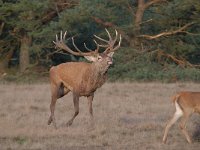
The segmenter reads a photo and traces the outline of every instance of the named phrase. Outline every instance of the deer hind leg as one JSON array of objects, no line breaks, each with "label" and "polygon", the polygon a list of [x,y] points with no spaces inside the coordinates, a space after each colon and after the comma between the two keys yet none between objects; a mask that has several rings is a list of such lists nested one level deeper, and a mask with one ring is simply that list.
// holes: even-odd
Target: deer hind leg
[{"label": "deer hind leg", "polygon": [[69,126],[71,126],[73,122],[73,121],[75,118],[79,113],[79,95],[75,93],[73,93],[73,98],[74,108],[75,112],[71,119],[68,121],[66,125]]},{"label": "deer hind leg", "polygon": [[191,116],[192,111],[188,110],[185,110],[187,111],[183,111],[185,112],[183,117],[181,118],[180,125],[179,125],[182,132],[186,139],[187,139],[188,143],[192,143],[191,139],[186,129],[186,123],[189,118],[190,114]]},{"label": "deer hind leg", "polygon": [[49,125],[53,122],[54,127],[57,128],[54,114],[56,102],[58,98],[58,87],[55,85],[51,84],[52,100],[51,98],[50,110],[51,114],[48,121],[48,125]]},{"label": "deer hind leg", "polygon": [[56,84],[51,84],[52,99],[51,101],[50,108],[51,114],[48,121],[48,125],[52,124],[50,123],[53,122],[54,127],[57,128],[56,126],[55,115],[54,116],[55,107],[57,99],[61,98],[62,97],[70,91],[70,90],[64,87],[63,83],[60,83],[59,86],[55,85]]},{"label": "deer hind leg", "polygon": [[175,101],[176,112],[174,114],[172,118],[167,124],[165,128],[163,139],[163,143],[166,143],[168,133],[170,128],[183,114],[183,112],[178,103]]}]

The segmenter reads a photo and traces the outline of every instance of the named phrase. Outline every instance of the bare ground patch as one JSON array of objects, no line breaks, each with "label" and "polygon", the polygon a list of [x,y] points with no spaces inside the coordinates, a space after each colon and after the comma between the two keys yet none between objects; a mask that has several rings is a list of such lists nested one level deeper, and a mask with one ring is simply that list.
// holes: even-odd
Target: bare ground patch
[{"label": "bare ground patch", "polygon": [[81,149],[88,150],[114,149],[115,150],[129,149],[146,150],[184,150],[182,149],[198,150],[200,146],[197,130],[199,131],[200,116],[194,115],[190,120],[192,121],[188,125],[188,129],[194,138],[192,145],[187,144],[183,136],[180,132],[177,124],[170,130],[167,145],[161,143],[164,128],[167,120],[171,117],[174,112],[174,108],[170,99],[173,94],[180,90],[187,90],[200,91],[200,85],[192,83],[162,84],[163,83],[107,83],[96,92],[93,105],[95,121],[94,128],[90,128],[87,101],[84,97],[80,99],[80,113],[71,127],[66,127],[65,124],[74,112],[71,93],[58,101],[56,107],[56,116],[58,127],[57,131],[51,126],[46,125],[49,116],[50,90],[48,84],[36,84],[30,85],[26,84],[22,85],[12,84],[7,85],[1,84],[0,87],[0,149],[3,150],[21,149],[28,150],[36,149],[41,150],[60,150],[64,149],[77,150]]}]

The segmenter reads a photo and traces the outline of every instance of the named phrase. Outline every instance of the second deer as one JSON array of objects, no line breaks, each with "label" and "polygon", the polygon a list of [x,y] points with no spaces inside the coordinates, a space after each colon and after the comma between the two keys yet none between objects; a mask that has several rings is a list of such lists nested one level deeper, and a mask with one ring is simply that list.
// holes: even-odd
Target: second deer
[{"label": "second deer", "polygon": [[173,116],[169,122],[167,123],[164,134],[163,139],[163,143],[166,143],[168,133],[171,126],[180,118],[181,118],[180,123],[180,128],[182,132],[186,138],[189,144],[190,143],[192,142],[190,137],[186,129],[186,123],[191,115],[193,114],[191,113],[197,112],[195,113],[200,113],[200,92],[192,92],[186,91],[184,92],[180,92],[174,96],[172,100],[175,105],[176,110]]},{"label": "second deer", "polygon": [[[54,127],[56,128],[56,122],[54,112],[57,99],[61,98],[68,93],[73,92],[74,114],[72,117],[67,123],[66,125],[69,126],[73,123],[73,121],[79,112],[79,97],[83,96],[87,97],[88,101],[89,111],[91,119],[93,118],[93,114],[92,103],[95,91],[105,83],[107,76],[107,72],[110,66],[113,62],[112,58],[115,51],[120,47],[121,41],[121,37],[115,29],[116,34],[114,40],[108,30],[106,29],[107,35],[108,33],[109,40],[106,40],[100,37],[95,35],[98,40],[106,44],[99,44],[94,40],[97,48],[95,50],[91,50],[85,46],[88,52],[83,52],[78,49],[74,42],[74,40],[72,37],[72,43],[76,51],[71,49],[64,43],[66,35],[66,31],[64,34],[60,33],[60,38],[59,40],[56,34],[56,41],[54,41],[55,46],[73,55],[78,56],[84,56],[88,60],[93,63],[79,62],[70,62],[61,64],[57,66],[53,66],[50,70],[50,74],[51,94],[52,94],[50,108],[51,114],[48,121],[49,126],[53,122]],[[105,48],[104,52],[100,53],[99,51],[100,47]],[[119,41],[117,44],[118,39],[119,37]]]}]

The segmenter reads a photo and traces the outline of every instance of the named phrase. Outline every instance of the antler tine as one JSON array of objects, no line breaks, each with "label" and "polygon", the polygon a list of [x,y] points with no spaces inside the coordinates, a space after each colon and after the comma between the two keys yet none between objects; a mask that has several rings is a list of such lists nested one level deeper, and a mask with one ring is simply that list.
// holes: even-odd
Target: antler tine
[{"label": "antler tine", "polygon": [[119,43],[118,44],[112,51],[114,51],[120,47],[122,39],[121,35],[120,33],[119,39]]},{"label": "antler tine", "polygon": [[108,35],[109,39],[108,43],[109,42],[112,41],[112,38],[108,30],[105,28],[106,31]]},{"label": "antler tine", "polygon": [[121,44],[121,39],[122,41],[121,33],[119,36],[119,42],[117,46],[115,47],[114,47],[116,42],[118,38],[118,33],[116,29],[115,30],[115,36],[114,41],[112,38],[108,30],[106,29],[105,29],[108,34],[109,38],[108,45],[105,51],[103,52],[106,53],[113,52],[119,48]]},{"label": "antler tine", "polygon": [[53,41],[53,42],[55,45],[55,50],[57,47],[56,42],[58,42],[58,37],[56,33],[56,41]]},{"label": "antler tine", "polygon": [[98,44],[97,41],[96,40],[92,40],[94,41],[96,45],[98,45],[98,47],[108,47],[110,45],[106,44],[107,45]]},{"label": "antler tine", "polygon": [[[56,42],[58,41],[58,37],[56,33]],[[55,44],[55,41],[53,41],[54,42]]]},{"label": "antler tine", "polygon": [[116,38],[118,35],[118,33],[116,29],[115,30]]},{"label": "antler tine", "polygon": [[115,30],[115,40],[114,38],[113,43],[115,43],[118,37],[118,33],[116,29]]},{"label": "antler tine", "polygon": [[96,51],[94,51],[90,49],[86,46],[86,43],[84,43],[84,47],[89,51],[91,52],[98,53],[99,49],[99,44],[95,41],[97,40],[93,40],[95,43],[97,47],[95,50]]},{"label": "antler tine", "polygon": [[73,45],[78,52],[82,54],[81,50],[79,50],[77,46],[76,46],[74,41],[74,37],[72,37],[72,41]]},{"label": "antler tine", "polygon": [[109,31],[107,31],[109,30],[105,28],[106,31],[108,35],[109,39],[110,40],[106,40],[96,35],[94,35],[95,37],[104,42],[108,44],[103,45],[101,44],[97,44],[101,47],[110,47],[108,46],[113,47],[118,37],[118,33],[116,29],[115,30],[115,39],[113,40]]},{"label": "antler tine", "polygon": [[60,32],[60,41],[63,41],[62,33],[62,29]]},{"label": "antler tine", "polygon": [[[88,48],[87,47],[85,43],[84,44],[85,48],[89,51],[91,51],[88,53],[93,54],[97,54],[98,52],[99,46],[97,44],[97,49],[94,51]],[[87,54],[82,52],[81,53],[81,49],[80,51],[76,45],[75,46],[74,38],[72,36],[72,41],[73,45],[75,48],[79,53],[85,55],[83,54]]]},{"label": "antler tine", "polygon": [[[102,45],[104,44],[99,44],[97,45],[101,47],[105,47],[105,48],[109,46],[109,41],[102,38],[96,35],[93,36],[100,40],[108,44]],[[97,44],[96,40],[95,43]]]},{"label": "antler tine", "polygon": [[95,43],[97,47],[95,51],[97,53],[98,53],[100,46],[96,41],[97,40],[93,40]]},{"label": "antler tine", "polygon": [[94,35],[96,38],[105,42],[108,43],[108,41],[96,35]]},{"label": "antler tine", "polygon": [[91,52],[93,50],[89,49],[86,45],[86,43],[84,43],[84,47],[87,48],[85,49]]},{"label": "antler tine", "polygon": [[64,33],[63,39],[65,40],[67,32],[66,30]]},{"label": "antler tine", "polygon": [[95,43],[97,47],[95,50],[96,51],[94,51],[90,49],[86,46],[86,43],[84,43],[84,47],[89,51],[91,52],[98,53],[99,49],[99,44],[95,41],[97,40],[93,40]]}]

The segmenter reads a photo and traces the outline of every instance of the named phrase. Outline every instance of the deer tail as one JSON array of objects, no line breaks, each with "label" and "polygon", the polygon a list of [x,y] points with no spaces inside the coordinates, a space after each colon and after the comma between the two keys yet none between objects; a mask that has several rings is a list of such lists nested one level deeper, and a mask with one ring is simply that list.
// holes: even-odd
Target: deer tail
[{"label": "deer tail", "polygon": [[177,94],[172,97],[172,102],[174,103],[178,101],[180,96],[180,94]]}]

